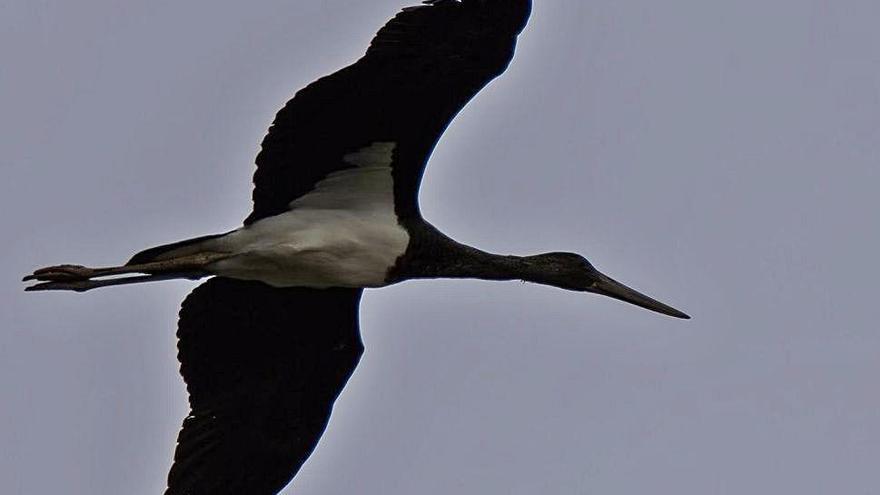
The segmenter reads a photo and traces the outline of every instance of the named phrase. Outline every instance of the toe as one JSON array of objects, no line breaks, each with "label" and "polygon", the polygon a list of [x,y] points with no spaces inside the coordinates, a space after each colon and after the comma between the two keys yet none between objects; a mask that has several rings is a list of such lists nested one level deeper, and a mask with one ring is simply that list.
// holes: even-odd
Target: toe
[{"label": "toe", "polygon": [[90,277],[92,270],[82,266],[74,265],[60,265],[58,266],[48,267],[36,270],[33,274],[24,277],[23,281],[44,281],[57,282],[68,281],[85,280]]}]

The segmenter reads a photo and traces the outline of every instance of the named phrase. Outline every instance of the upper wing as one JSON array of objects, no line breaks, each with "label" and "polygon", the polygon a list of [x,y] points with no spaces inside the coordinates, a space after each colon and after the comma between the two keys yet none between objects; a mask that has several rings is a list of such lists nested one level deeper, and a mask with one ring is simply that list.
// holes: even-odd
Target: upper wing
[{"label": "upper wing", "polygon": [[315,447],[328,421],[333,403],[356,366],[363,350],[359,335],[357,315],[361,289],[276,289],[261,283],[214,278],[194,290],[183,303],[178,330],[180,367],[190,395],[191,412],[184,421],[168,480],[166,495],[220,495],[229,494],[268,495],[277,493],[289,482]]},{"label": "upper wing", "polygon": [[343,158],[376,143],[394,143],[390,166],[394,183],[395,211],[400,218],[418,215],[417,194],[423,170],[432,149],[451,120],[482,87],[505,70],[513,55],[516,37],[524,26],[531,9],[531,0],[429,0],[423,5],[404,9],[377,33],[364,57],[355,63],[304,88],[278,113],[257,157],[253,211],[244,224],[285,212],[292,201],[306,194],[331,173],[356,166]]}]

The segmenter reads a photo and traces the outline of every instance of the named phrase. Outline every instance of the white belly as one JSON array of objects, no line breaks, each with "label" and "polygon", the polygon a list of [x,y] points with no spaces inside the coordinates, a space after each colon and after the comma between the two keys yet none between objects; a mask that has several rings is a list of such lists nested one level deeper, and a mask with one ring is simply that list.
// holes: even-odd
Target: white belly
[{"label": "white belly", "polygon": [[385,285],[388,272],[407,249],[410,235],[398,224],[394,209],[392,171],[391,166],[395,143],[377,142],[344,157],[353,167],[330,174],[316,185],[312,191],[292,202],[288,212],[264,219],[205,244],[207,248],[232,255],[207,267],[216,275],[249,280],[258,280],[277,287],[376,287]]},{"label": "white belly", "polygon": [[262,281],[275,287],[377,287],[386,285],[386,274],[408,247],[409,237],[405,230],[397,224],[396,218],[374,212],[355,212],[343,210],[318,210],[306,209],[292,211],[278,216],[265,219],[214,241],[220,250],[236,254],[207,267],[215,274],[232,278]]}]

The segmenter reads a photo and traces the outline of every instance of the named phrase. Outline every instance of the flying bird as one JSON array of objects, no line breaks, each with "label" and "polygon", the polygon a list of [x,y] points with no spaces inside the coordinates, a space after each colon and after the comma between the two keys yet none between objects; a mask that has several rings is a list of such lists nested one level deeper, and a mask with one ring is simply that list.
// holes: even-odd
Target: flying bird
[{"label": "flying bird", "polygon": [[252,211],[241,227],[230,232],[191,239],[142,251],[124,265],[102,269],[63,264],[38,270],[24,280],[38,282],[25,290],[88,290],[101,287],[170,279],[212,277],[190,293],[182,305],[178,327],[180,369],[187,386],[192,412],[183,420],[165,495],[276,494],[289,483],[315,447],[328,422],[334,402],[354,370],[363,352],[358,323],[358,308],[363,289],[381,287],[411,279],[444,278],[519,280],[608,296],[673,317],[688,318],[686,314],[646,296],[602,274],[582,256],[571,253],[549,253],[530,256],[494,255],[454,241],[421,218],[417,194],[425,166],[443,131],[470,99],[508,66],[531,11],[531,0],[430,0],[402,10],[377,33],[364,56],[355,63],[304,87],[277,115],[256,159]]}]

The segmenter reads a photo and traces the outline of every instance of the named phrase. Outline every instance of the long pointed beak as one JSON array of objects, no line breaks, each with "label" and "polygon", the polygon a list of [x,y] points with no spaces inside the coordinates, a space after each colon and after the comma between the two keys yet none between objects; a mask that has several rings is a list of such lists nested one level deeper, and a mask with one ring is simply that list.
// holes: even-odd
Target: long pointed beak
[{"label": "long pointed beak", "polygon": [[683,319],[690,319],[690,316],[676,309],[664,304],[626,286],[596,271],[597,277],[592,286],[586,291],[610,297],[639,306],[646,309],[670,316]]}]

